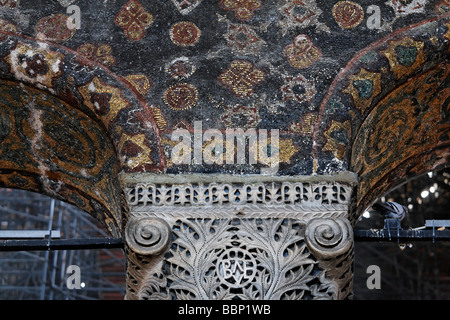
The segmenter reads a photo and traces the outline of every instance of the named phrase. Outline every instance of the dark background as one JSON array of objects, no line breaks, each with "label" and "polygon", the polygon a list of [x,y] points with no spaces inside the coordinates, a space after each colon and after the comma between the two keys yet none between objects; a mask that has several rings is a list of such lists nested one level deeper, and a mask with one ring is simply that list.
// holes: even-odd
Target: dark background
[{"label": "dark background", "polygon": [[[443,299],[450,299],[450,241],[415,241],[410,243],[384,242],[361,242],[356,239],[355,246],[354,299],[387,299],[391,300],[414,299],[424,299],[428,300]],[[438,172],[429,173],[408,182],[384,196],[384,201],[394,201],[411,207],[409,214],[401,223],[403,229],[415,228],[425,226],[425,220],[438,219],[449,219],[450,197],[450,170],[446,169]],[[384,220],[379,214],[372,214],[369,218],[361,217],[354,229],[378,229],[383,228]],[[381,275],[381,290],[367,288],[366,281],[371,274],[366,272],[369,265],[376,265],[380,267]],[[425,189],[429,191],[431,186],[435,192],[424,198],[420,195]]]}]

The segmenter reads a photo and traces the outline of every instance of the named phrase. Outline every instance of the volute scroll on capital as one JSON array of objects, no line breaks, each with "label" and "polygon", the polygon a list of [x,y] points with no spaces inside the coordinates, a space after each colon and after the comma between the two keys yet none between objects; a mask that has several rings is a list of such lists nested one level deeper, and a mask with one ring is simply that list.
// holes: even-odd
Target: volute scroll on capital
[{"label": "volute scroll on capital", "polygon": [[341,218],[337,219],[320,218],[310,219],[306,226],[305,235],[305,240],[309,250],[313,252],[318,259],[327,259],[336,257],[348,251],[351,247],[353,243],[353,231],[349,221]]},{"label": "volute scroll on capital", "polygon": [[170,227],[163,219],[155,217],[132,217],[127,223],[125,230],[125,240],[129,247],[136,253],[143,255],[154,255],[159,254],[165,251],[170,243],[171,235],[171,231]]}]

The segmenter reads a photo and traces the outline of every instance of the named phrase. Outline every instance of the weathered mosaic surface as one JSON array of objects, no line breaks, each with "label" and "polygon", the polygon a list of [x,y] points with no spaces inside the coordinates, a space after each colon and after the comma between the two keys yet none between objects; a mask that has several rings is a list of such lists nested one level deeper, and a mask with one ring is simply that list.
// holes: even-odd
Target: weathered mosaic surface
[{"label": "weathered mosaic surface", "polygon": [[100,126],[80,111],[41,91],[7,81],[0,81],[0,185],[38,192],[67,201],[90,213],[103,222],[113,235],[119,235],[121,227],[121,215],[118,202],[119,187],[117,178],[118,164],[113,145]]},{"label": "weathered mosaic surface", "polygon": [[[366,148],[378,148],[370,133],[379,130],[375,136],[382,137],[384,130],[399,130],[386,115],[392,110],[385,107],[392,91],[411,88],[408,79],[413,78],[416,85],[436,68],[448,69],[449,5],[447,0],[371,1],[348,1],[298,0],[268,1],[225,0],[215,1],[151,1],[125,0],[105,1],[8,0],[0,2],[0,76],[4,79],[21,82],[49,93],[84,113],[101,126],[114,144],[121,173],[188,173],[259,174],[267,168],[270,175],[293,175],[330,174],[343,171],[354,171],[362,177],[358,203],[366,205],[372,198],[361,199],[383,181],[391,181],[400,163],[390,161],[387,153],[379,152],[376,163],[366,159]],[[441,78],[441,85],[419,94],[423,103],[433,98],[433,116],[410,109],[408,124],[421,121],[423,128],[448,126],[447,81]],[[422,148],[413,155],[404,151],[396,155],[409,158],[415,170],[407,169],[402,176],[420,173],[424,158],[442,166],[449,162],[442,151],[438,161]],[[429,133],[441,135],[430,137],[428,147],[445,149],[448,134],[443,131]],[[257,136],[257,143],[249,138],[226,144],[227,129],[241,136],[251,133]],[[182,159],[176,153],[181,136],[174,136],[175,130],[181,130],[191,145],[184,150]],[[388,134],[390,147],[404,143],[399,135]],[[238,161],[240,142],[247,151],[245,161]],[[274,168],[273,152],[279,154]],[[385,122],[379,127],[376,119]],[[382,174],[384,179],[373,178]],[[439,106],[442,112],[437,116]]]},{"label": "weathered mosaic surface", "polygon": [[[385,85],[394,79],[400,83],[410,74],[430,67],[426,62],[441,58],[432,52],[446,50],[448,25],[445,19],[429,22],[447,14],[449,4],[445,1],[416,0],[375,3],[368,1],[328,1],[310,0],[256,1],[110,1],[106,2],[78,1],[41,1],[3,1],[0,6],[1,30],[27,37],[2,36],[3,75],[44,87],[95,115],[108,129],[121,153],[122,169],[128,172],[155,171],[213,173],[259,173],[261,166],[246,163],[223,165],[212,163],[178,165],[171,162],[172,131],[178,128],[193,130],[194,121],[202,121],[202,130],[215,129],[223,133],[226,128],[257,129],[279,129],[281,142],[288,150],[280,164],[279,174],[299,174],[328,173],[349,169],[350,146],[358,128],[369,108],[393,87]],[[26,70],[21,70],[17,56],[31,48],[38,54],[28,58]],[[355,70],[354,65],[363,62],[369,67]],[[67,22],[67,17],[74,17],[72,29]],[[384,39],[399,30],[398,36]],[[38,66],[39,57],[47,62]],[[79,10],[79,15],[75,16],[74,4]],[[382,43],[371,45],[382,38]],[[358,57],[348,63],[358,52]]]},{"label": "weathered mosaic surface", "polygon": [[[445,65],[439,65],[426,73],[414,78],[393,91],[380,101],[366,119],[361,128],[354,145],[354,159],[353,167],[360,176],[359,195],[360,207],[365,208],[381,194],[388,191],[390,187],[405,180],[410,176],[416,175],[427,170],[432,170],[446,164],[448,159],[449,130],[450,126],[448,122],[449,111],[448,100],[450,92],[448,85],[449,68]],[[441,101],[448,101],[443,106]]]}]

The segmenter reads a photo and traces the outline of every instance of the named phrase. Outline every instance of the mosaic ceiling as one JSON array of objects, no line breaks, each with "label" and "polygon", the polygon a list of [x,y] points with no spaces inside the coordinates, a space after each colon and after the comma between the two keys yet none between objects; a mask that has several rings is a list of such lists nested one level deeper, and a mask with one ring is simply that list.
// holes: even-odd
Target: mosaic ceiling
[{"label": "mosaic ceiling", "polygon": [[[102,128],[117,151],[121,173],[224,173],[257,174],[270,165],[271,155],[278,153],[277,175],[329,174],[350,170],[362,177],[360,197],[383,180],[388,186],[389,175],[399,168],[398,158],[413,162],[395,176],[406,177],[422,155],[431,150],[448,150],[448,80],[449,2],[426,0],[351,1],[291,0],[276,1],[258,0],[83,1],[57,0],[7,0],[0,2],[0,74],[3,79],[22,83],[49,94],[85,114]],[[237,161],[237,144],[226,145],[227,133],[256,133],[259,147],[253,162],[249,161],[253,146],[251,138],[243,141],[248,154],[244,161]],[[446,152],[428,153],[429,167],[447,164]],[[174,130],[189,139],[189,147],[183,150],[181,162],[175,151],[181,135],[174,136]],[[423,143],[420,149],[407,132]]]}]

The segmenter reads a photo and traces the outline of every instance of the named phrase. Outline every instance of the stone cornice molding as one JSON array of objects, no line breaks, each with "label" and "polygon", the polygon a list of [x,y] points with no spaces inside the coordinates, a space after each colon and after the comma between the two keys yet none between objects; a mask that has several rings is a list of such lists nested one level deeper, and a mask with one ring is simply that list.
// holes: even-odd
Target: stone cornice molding
[{"label": "stone cornice molding", "polygon": [[220,175],[166,175],[162,176],[151,174],[143,175],[122,175],[120,179],[131,214],[135,216],[144,213],[152,212],[153,216],[168,217],[184,216],[197,217],[204,217],[205,213],[220,217],[228,218],[239,217],[244,218],[261,217],[284,218],[282,217],[301,218],[305,215],[314,214],[335,218],[346,216],[351,198],[353,187],[357,182],[357,177],[353,173],[347,172],[339,175],[321,176],[300,176],[278,177],[256,176]]}]

